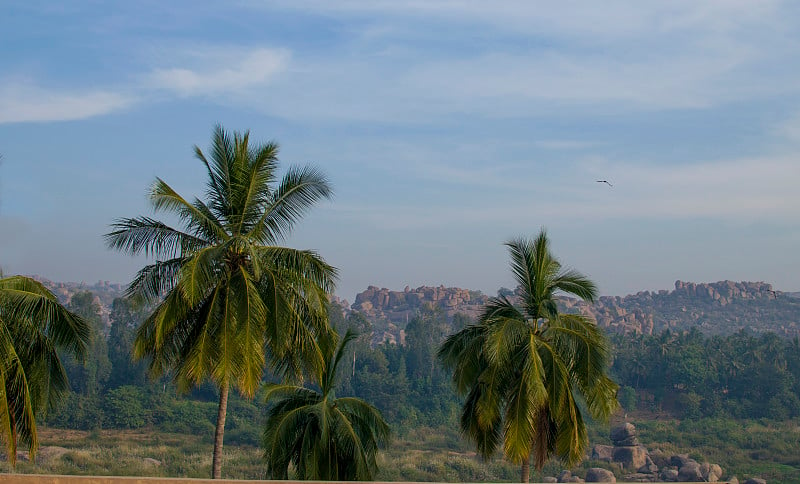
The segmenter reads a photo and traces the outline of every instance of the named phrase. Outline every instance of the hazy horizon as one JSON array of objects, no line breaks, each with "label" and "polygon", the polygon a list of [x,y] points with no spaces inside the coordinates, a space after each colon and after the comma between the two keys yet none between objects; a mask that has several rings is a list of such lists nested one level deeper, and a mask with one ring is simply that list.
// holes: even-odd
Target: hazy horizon
[{"label": "hazy horizon", "polygon": [[800,161],[800,63],[800,4],[783,1],[545,3],[319,1],[210,3],[68,4],[11,0],[0,23],[0,61],[0,266],[6,274],[37,274],[52,280],[128,282],[145,261],[107,250],[101,238],[116,218],[151,214],[144,194],[157,175],[187,197],[202,195],[206,176],[191,147],[207,149],[214,124],[233,130],[250,130],[252,140],[279,142],[281,166],[314,163],[330,177],[336,196],[302,219],[286,245],[315,249],[341,271],[337,294],[350,300],[370,284],[393,289],[441,284],[480,290],[488,294],[513,285],[503,241],[547,228],[557,257],[596,281],[602,294],[621,296],[643,290],[672,289],[674,282],[765,281],[782,291],[800,291]]}]

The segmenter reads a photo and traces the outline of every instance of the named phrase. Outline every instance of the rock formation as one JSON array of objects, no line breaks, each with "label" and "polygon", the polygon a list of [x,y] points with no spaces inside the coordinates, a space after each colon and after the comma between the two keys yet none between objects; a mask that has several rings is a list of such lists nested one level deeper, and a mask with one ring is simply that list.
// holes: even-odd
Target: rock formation
[{"label": "rock formation", "polygon": [[459,312],[474,318],[478,315],[489,297],[479,292],[460,288],[439,286],[438,287],[422,286],[415,289],[406,286],[403,291],[393,291],[386,288],[379,288],[375,286],[370,286],[364,291],[357,294],[351,310],[363,312],[367,317],[386,319],[395,322],[403,322],[408,318],[413,317],[419,309],[427,305],[440,308],[450,317]]},{"label": "rock formation", "polygon": [[[639,443],[634,424],[626,423],[613,428],[610,435],[613,445],[596,445],[592,448],[591,459],[619,465],[624,473],[622,479],[627,482],[717,482],[724,475],[723,470],[719,465],[706,462],[699,463],[685,454],[680,454],[668,456],[658,450],[651,455],[647,448]],[[613,482],[590,480],[588,472],[586,482]],[[593,480],[600,472],[596,471],[591,474]]]}]

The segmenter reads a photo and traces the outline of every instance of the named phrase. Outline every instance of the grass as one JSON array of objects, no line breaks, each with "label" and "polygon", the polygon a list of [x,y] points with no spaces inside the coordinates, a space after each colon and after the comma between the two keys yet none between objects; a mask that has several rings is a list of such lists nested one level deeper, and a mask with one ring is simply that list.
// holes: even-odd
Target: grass
[{"label": "grass", "polygon": [[[156,430],[109,430],[81,431],[40,428],[41,449],[36,464],[19,459],[16,471],[22,473],[208,478],[211,467],[212,435],[195,435],[160,432]],[[658,449],[666,454],[687,453],[698,461],[708,461],[722,466],[726,476],[736,475],[742,483],[746,478],[757,476],[772,482],[800,483],[800,421],[779,422],[747,420],[713,419],[687,421],[660,419],[635,421],[641,442],[652,451]],[[492,482],[515,482],[519,476],[519,468],[498,457],[487,462],[476,456],[473,450],[460,436],[457,430],[445,427],[433,429],[424,427],[405,430],[379,456],[380,471],[375,480],[388,481]],[[224,451],[223,477],[242,479],[266,479],[260,448],[254,446],[227,444]],[[557,476],[562,469],[558,462],[549,462],[541,473],[532,472],[532,481],[546,476]],[[619,469],[604,463],[585,461],[572,472],[582,477],[590,466],[607,467],[619,473]],[[607,443],[608,428],[589,428],[593,443]],[[0,470],[10,472],[7,463],[1,462]]]}]

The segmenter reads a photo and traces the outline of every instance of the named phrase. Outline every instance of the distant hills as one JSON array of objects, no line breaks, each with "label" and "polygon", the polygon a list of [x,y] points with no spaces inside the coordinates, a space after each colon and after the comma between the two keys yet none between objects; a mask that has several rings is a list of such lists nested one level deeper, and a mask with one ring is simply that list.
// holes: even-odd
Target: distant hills
[{"label": "distant hills", "polygon": [[[594,318],[600,326],[615,332],[628,333],[657,334],[665,329],[684,330],[695,327],[707,334],[729,334],[744,329],[756,332],[771,331],[787,337],[800,336],[800,293],[774,291],[771,284],[763,282],[743,282],[723,281],[711,283],[676,282],[673,290],[644,291],[626,296],[603,296],[593,304],[570,298],[560,298],[562,311],[583,314]],[[360,312],[375,324],[374,329],[385,332],[388,339],[402,341],[401,332],[407,322],[427,306],[439,308],[450,319],[457,313],[476,319],[489,297],[479,291],[441,286],[404,287],[400,292],[370,285],[366,290],[357,294],[353,304],[334,297],[343,310]],[[36,277],[65,303],[78,291],[91,291],[102,308],[102,315],[106,320],[113,299],[123,295],[126,286],[105,281],[94,283],[54,282],[40,277]]]},{"label": "distant hills", "polygon": [[[723,281],[712,283],[696,283],[676,281],[674,290],[644,291],[623,297],[605,295],[593,304],[566,297],[560,299],[562,311],[587,315],[596,320],[599,325],[615,332],[645,334],[659,333],[665,329],[682,330],[697,327],[706,334],[729,334],[745,329],[757,332],[771,331],[790,337],[800,335],[800,298],[797,293],[774,291],[769,283]],[[423,286],[416,289],[405,288],[402,292],[372,286],[358,294],[349,310],[358,311],[373,320],[384,320],[400,327],[426,305],[438,307],[451,317],[458,312],[473,318],[478,316],[488,297],[480,292],[457,288]]]}]

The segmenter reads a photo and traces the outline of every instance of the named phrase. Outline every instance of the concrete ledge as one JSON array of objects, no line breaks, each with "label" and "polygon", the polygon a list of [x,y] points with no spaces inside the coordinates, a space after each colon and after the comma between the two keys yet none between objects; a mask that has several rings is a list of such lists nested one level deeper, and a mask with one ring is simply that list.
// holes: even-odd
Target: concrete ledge
[{"label": "concrete ledge", "polygon": [[[154,484],[158,483],[169,484],[241,484],[246,483],[261,484],[310,484],[324,482],[344,482],[342,481],[300,481],[258,480],[210,479],[188,478],[146,477],[93,476],[46,475],[26,474],[0,474],[0,484],[10,483],[33,484]],[[401,484],[446,484],[428,482],[422,483],[409,482]],[[726,481],[718,481],[717,484],[730,484]],[[387,483],[377,482],[371,484],[389,484]],[[625,484],[622,480],[617,484]]]}]

